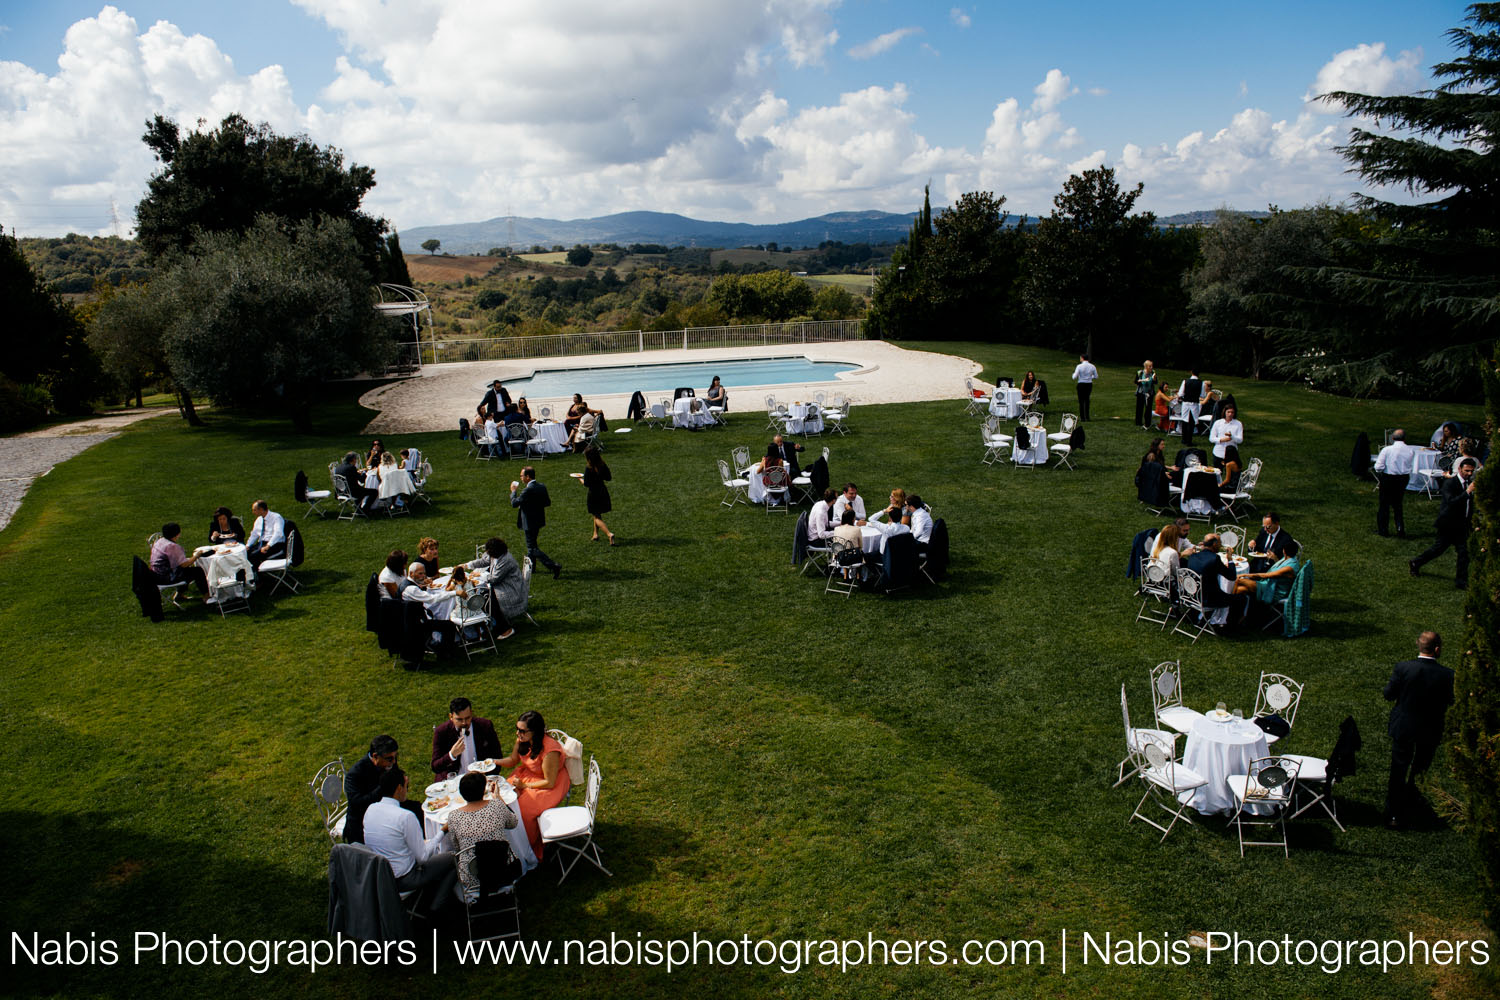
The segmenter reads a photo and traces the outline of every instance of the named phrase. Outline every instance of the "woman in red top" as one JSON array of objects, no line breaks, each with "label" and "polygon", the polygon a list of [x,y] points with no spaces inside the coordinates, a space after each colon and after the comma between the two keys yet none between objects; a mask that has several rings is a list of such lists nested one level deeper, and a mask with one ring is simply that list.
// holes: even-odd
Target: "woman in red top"
[{"label": "woman in red top", "polygon": [[564,764],[562,746],[547,734],[543,717],[537,711],[527,711],[521,715],[516,724],[516,741],[512,753],[498,763],[501,768],[515,768],[508,780],[517,791],[520,815],[533,851],[540,862],[543,855],[543,846],[537,820],[541,813],[562,803],[570,788],[570,780]]}]

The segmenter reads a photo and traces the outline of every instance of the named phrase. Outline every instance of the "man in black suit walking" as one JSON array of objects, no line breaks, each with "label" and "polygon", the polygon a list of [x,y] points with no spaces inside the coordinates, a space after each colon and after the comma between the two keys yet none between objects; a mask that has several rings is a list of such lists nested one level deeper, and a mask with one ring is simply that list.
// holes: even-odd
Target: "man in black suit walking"
[{"label": "man in black suit walking", "polygon": [[502,385],[501,380],[495,379],[481,401],[480,409],[498,421],[512,401],[510,394]]},{"label": "man in black suit walking", "polygon": [[1470,533],[1473,507],[1474,475],[1476,459],[1465,456],[1455,467],[1455,475],[1445,479],[1440,488],[1440,509],[1434,524],[1437,531],[1437,540],[1430,547],[1408,563],[1411,576],[1420,576],[1420,567],[1438,556],[1451,546],[1455,548],[1457,562],[1456,567],[1455,584],[1456,588],[1466,588],[1469,562],[1468,537]]},{"label": "man in black suit walking", "polygon": [[1398,662],[1384,690],[1384,699],[1395,702],[1389,719],[1388,732],[1392,740],[1391,767],[1384,810],[1387,825],[1395,829],[1401,825],[1415,796],[1415,779],[1429,768],[1442,737],[1446,709],[1454,700],[1454,671],[1437,662],[1443,645],[1437,632],[1425,631],[1418,638],[1418,659]]},{"label": "man in black suit walking", "polygon": [[521,470],[519,482],[511,483],[510,501],[513,507],[518,508],[517,526],[524,532],[528,554],[535,564],[543,565],[552,571],[555,580],[560,576],[561,566],[539,549],[537,538],[539,532],[545,525],[545,508],[550,506],[550,498],[546,486],[536,481],[533,467],[527,466]]}]

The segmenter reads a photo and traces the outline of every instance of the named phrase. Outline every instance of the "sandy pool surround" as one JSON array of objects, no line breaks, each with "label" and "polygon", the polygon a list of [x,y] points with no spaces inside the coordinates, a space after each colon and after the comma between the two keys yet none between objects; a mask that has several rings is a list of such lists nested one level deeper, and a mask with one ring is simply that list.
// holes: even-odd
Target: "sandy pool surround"
[{"label": "sandy pool surround", "polygon": [[[528,377],[535,369],[598,367],[802,356],[812,361],[842,362],[860,366],[829,381],[730,388],[731,413],[759,409],[766,394],[793,399],[790,387],[809,396],[813,391],[841,392],[864,404],[923,401],[964,398],[964,379],[976,376],[982,366],[965,358],[920,351],[908,351],[881,341],[857,341],[844,343],[687,350],[527,359],[523,361],[449,363],[424,366],[419,376],[372,390],[359,398],[362,405],[380,411],[366,429],[366,433],[432,432],[456,428],[459,417],[471,417],[489,382],[496,377],[506,381]],[[624,419],[631,393],[588,396],[588,402],[611,419]],[[572,397],[546,398],[527,396],[534,414],[540,405],[552,405],[555,416],[565,410]]]}]

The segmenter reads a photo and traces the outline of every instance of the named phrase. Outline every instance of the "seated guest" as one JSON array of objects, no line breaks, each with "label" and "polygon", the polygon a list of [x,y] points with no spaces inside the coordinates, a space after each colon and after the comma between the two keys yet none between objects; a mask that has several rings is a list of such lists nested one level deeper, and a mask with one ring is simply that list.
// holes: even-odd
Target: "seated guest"
[{"label": "seated guest", "polygon": [[400,599],[402,591],[411,585],[404,572],[407,561],[407,554],[404,550],[396,549],[389,554],[382,569],[377,578],[378,585],[385,591],[385,596],[391,599]]},{"label": "seated guest", "polygon": [[855,510],[846,506],[839,515],[839,522],[833,533],[834,537],[843,540],[852,544],[856,551],[862,551],[863,539],[863,534],[856,522]]},{"label": "seated guest", "polygon": [[573,397],[564,419],[564,424],[570,431],[575,428],[580,417],[588,411],[588,407],[581,394],[575,393]]},{"label": "seated guest", "polygon": [[516,402],[517,411],[528,426],[534,422],[535,418],[530,410],[528,400],[524,397],[519,397]]},{"label": "seated guest", "polygon": [[[368,755],[363,757],[348,769],[344,777],[344,791],[348,804],[344,826],[344,838],[347,843],[363,843],[363,820],[366,810],[381,799],[380,780],[383,774],[398,763],[398,747],[396,739],[383,734],[372,739]],[[409,808],[419,809],[415,803],[404,803]],[[419,812],[413,813],[420,819]]]},{"label": "seated guest", "polygon": [[285,553],[286,545],[285,522],[282,516],[270,510],[266,501],[257,499],[252,505],[252,513],[257,516],[246,543],[248,559],[256,569],[265,560]]},{"label": "seated guest", "polygon": [[436,539],[429,537],[424,537],[419,540],[417,561],[423,566],[427,576],[431,578],[438,577],[440,568],[438,557],[439,544]]},{"label": "seated guest", "polygon": [[1249,546],[1247,554],[1250,558],[1250,570],[1255,571],[1263,570],[1273,562],[1279,560],[1285,555],[1288,548],[1295,544],[1291,536],[1281,528],[1279,514],[1275,511],[1270,511],[1263,517],[1261,530]]},{"label": "seated guest", "polygon": [[1165,507],[1171,501],[1166,468],[1162,464],[1162,455],[1154,450],[1148,450],[1143,457],[1134,480],[1139,501],[1151,507]]},{"label": "seated guest", "polygon": [[376,471],[379,481],[383,482],[388,474],[392,472],[397,471],[400,467],[394,454],[389,452],[383,452],[380,458],[380,462],[375,471]]},{"label": "seated guest", "polygon": [[888,508],[875,512],[867,522],[871,526],[876,528],[888,536],[907,533],[911,533],[911,526],[905,521],[906,514],[905,505],[906,501],[904,491],[902,491],[901,507],[893,509]]},{"label": "seated guest", "polygon": [[448,720],[434,729],[432,745],[431,768],[438,779],[451,772],[466,773],[470,764],[478,760],[502,757],[503,751],[492,722],[488,719],[476,716],[468,698],[456,697],[450,701]]},{"label": "seated guest", "polygon": [[1465,458],[1473,459],[1474,465],[1474,472],[1475,476],[1483,467],[1481,452],[1482,446],[1478,439],[1471,437],[1464,437],[1461,441],[1459,447],[1459,460],[1454,462],[1452,467],[1444,474],[1451,477],[1459,475],[1458,469],[1459,461]]},{"label": "seated guest", "polygon": [[1227,444],[1218,467],[1219,477],[1218,489],[1222,493],[1231,493],[1237,490],[1242,469],[1240,454],[1237,447],[1233,444]]},{"label": "seated guest", "polygon": [[177,522],[167,522],[162,526],[161,535],[152,545],[148,561],[151,569],[160,584],[170,584],[185,581],[191,582],[203,594],[208,590],[206,577],[202,568],[196,565],[197,556],[188,557],[178,540],[182,530]]},{"label": "seated guest", "polygon": [[393,765],[380,776],[380,800],[370,805],[363,815],[364,844],[389,862],[400,892],[419,890],[428,885],[437,884],[436,892],[428,895],[431,909],[436,910],[448,905],[456,878],[453,857],[445,848],[445,833],[426,839],[422,838],[423,822],[402,805],[408,798],[409,778],[399,766]]},{"label": "seated guest", "polygon": [[407,568],[407,577],[411,585],[401,590],[401,599],[422,604],[426,607],[429,617],[436,621],[447,622],[451,617],[455,602],[454,587],[452,582],[440,587],[428,580],[424,566],[421,562],[413,561]]},{"label": "seated guest", "polygon": [[366,457],[363,468],[367,470],[373,470],[377,468],[385,451],[382,440],[377,438],[372,441],[371,447]]},{"label": "seated guest", "polygon": [[1029,404],[1035,403],[1038,397],[1040,384],[1033,371],[1028,370],[1019,388],[1023,402]]},{"label": "seated guest", "polygon": [[1151,561],[1159,565],[1166,571],[1167,577],[1174,585],[1181,555],[1179,545],[1181,538],[1181,530],[1176,523],[1169,523],[1158,532],[1150,553]]},{"label": "seated guest", "polygon": [[1238,576],[1235,581],[1235,594],[1252,594],[1258,602],[1269,605],[1285,599],[1289,593],[1299,565],[1298,558],[1299,546],[1293,541],[1286,547],[1284,555],[1265,571],[1248,573]]},{"label": "seated guest", "polygon": [[1458,432],[1457,425],[1451,422],[1446,422],[1440,427],[1438,437],[1433,443],[1433,447],[1441,453],[1440,458],[1447,458],[1449,467],[1459,457],[1462,440]]},{"label": "seated guest", "polygon": [[877,512],[871,516],[871,521],[887,517],[893,521],[906,521],[906,493],[903,488],[893,488],[890,494],[888,507],[883,510]]},{"label": "seated guest", "polygon": [[512,425],[516,424],[520,424],[524,426],[529,424],[527,417],[523,416],[516,404],[512,403],[507,405],[501,421],[506,425],[507,429]]},{"label": "seated guest", "polygon": [[842,493],[835,502],[831,517],[835,522],[841,522],[843,511],[851,507],[855,514],[857,524],[865,524],[866,517],[864,501],[858,494],[856,485],[852,482],[846,482]]},{"label": "seated guest", "polygon": [[712,377],[712,381],[705,395],[705,399],[708,405],[720,407],[727,412],[727,392],[721,384],[720,377],[716,375]]},{"label": "seated guest", "polygon": [[492,417],[482,407],[477,410],[472,422],[472,426],[475,436],[481,436],[486,423]]},{"label": "seated guest", "polygon": [[400,450],[399,467],[411,474],[415,475],[418,471],[420,452],[415,452],[411,449],[404,448]]},{"label": "seated guest", "polygon": [[1190,539],[1191,523],[1186,517],[1179,517],[1172,522],[1178,530],[1178,548],[1180,554],[1186,556],[1196,551],[1197,547]]},{"label": "seated guest", "polygon": [[1155,425],[1157,429],[1166,432],[1171,430],[1172,422],[1170,417],[1173,395],[1164,376],[1162,380],[1158,385],[1152,404],[1152,410],[1157,419]]},{"label": "seated guest", "polygon": [[1210,624],[1220,625],[1227,624],[1235,585],[1235,570],[1220,558],[1221,543],[1218,535],[1211,533],[1205,536],[1196,553],[1187,560],[1186,568],[1199,575],[1202,583],[1201,601]]},{"label": "seated guest", "polygon": [[468,899],[476,898],[481,890],[476,848],[479,843],[489,841],[503,843],[511,861],[511,872],[520,875],[520,866],[511,853],[503,831],[515,828],[519,821],[514,809],[501,800],[484,801],[489,780],[481,773],[466,773],[459,781],[459,793],[466,804],[449,813],[443,829],[453,838],[457,874]]},{"label": "seated guest", "polygon": [[520,812],[530,843],[539,862],[543,857],[543,845],[538,825],[538,817],[542,812],[561,803],[567,795],[570,784],[569,776],[564,764],[562,746],[547,733],[543,717],[537,711],[527,711],[521,715],[516,724],[516,740],[511,754],[499,762],[501,768],[516,768],[508,779],[517,792]]},{"label": "seated guest", "polygon": [[502,438],[499,424],[495,416],[491,415],[486,420],[484,424],[484,440],[490,443],[482,446],[486,455],[497,457],[503,454]]},{"label": "seated guest", "polygon": [[1243,443],[1243,426],[1236,416],[1236,410],[1233,406],[1225,408],[1221,417],[1212,424],[1209,433],[1215,458],[1222,460],[1225,456],[1225,449],[1230,446],[1237,446]]},{"label": "seated guest", "polygon": [[933,525],[933,520],[930,510],[924,503],[921,497],[915,493],[905,496],[904,507],[905,512],[904,520],[910,527],[912,533],[919,546],[925,546],[930,542]]},{"label": "seated guest", "polygon": [[214,513],[210,528],[209,543],[214,545],[232,542],[244,543],[246,539],[246,533],[240,520],[234,516],[229,508],[221,505]]},{"label": "seated guest", "polygon": [[525,613],[528,601],[527,588],[523,573],[515,558],[509,554],[507,542],[497,537],[492,537],[484,543],[484,554],[471,561],[456,568],[476,574],[476,583],[489,587],[491,592],[491,615],[495,625],[495,639],[507,639],[513,634],[509,619]]},{"label": "seated guest", "polygon": [[778,433],[773,438],[766,451],[766,457],[776,456],[789,470],[792,478],[796,478],[800,473],[796,454],[805,450],[803,445],[786,441],[783,435]]},{"label": "seated guest", "polygon": [[821,499],[814,504],[809,514],[808,529],[808,542],[812,543],[824,540],[833,536],[833,523],[831,519],[831,509],[838,495],[831,487],[825,489]]},{"label": "seated guest", "polygon": [[378,496],[378,491],[368,488],[365,484],[365,478],[356,467],[358,457],[355,452],[351,451],[345,454],[341,463],[335,467],[334,474],[343,478],[351,496],[352,496],[359,510],[366,511]]}]

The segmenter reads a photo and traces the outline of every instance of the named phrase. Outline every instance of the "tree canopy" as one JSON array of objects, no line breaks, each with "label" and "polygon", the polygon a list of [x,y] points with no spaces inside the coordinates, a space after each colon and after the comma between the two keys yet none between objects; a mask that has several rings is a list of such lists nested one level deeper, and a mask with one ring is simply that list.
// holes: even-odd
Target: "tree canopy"
[{"label": "tree canopy", "polygon": [[142,138],[163,167],[148,180],[147,194],[136,207],[137,237],[153,259],[190,249],[203,234],[246,233],[261,215],[279,217],[289,227],[324,215],[347,221],[362,262],[369,275],[379,277],[380,240],[388,225],[360,211],[361,200],[376,184],[372,168],[353,164],[345,167],[342,153],[331,147],[320,147],[304,136],[277,136],[266,123],[252,124],[238,114],[229,114],[214,130],[183,133],[175,122],[158,114],[149,122]]},{"label": "tree canopy", "polygon": [[5,302],[7,329],[13,334],[6,339],[6,350],[0,353],[0,374],[14,384],[6,390],[0,408],[7,406],[19,387],[30,387],[28,409],[53,408],[67,414],[89,413],[94,399],[105,386],[98,361],[89,350],[84,329],[71,307],[32,270],[15,237],[0,232],[0,300]]},{"label": "tree canopy", "polygon": [[154,284],[168,319],[163,336],[163,351],[176,378],[190,390],[231,405],[260,405],[279,399],[288,409],[299,428],[307,429],[310,403],[322,382],[382,367],[394,353],[394,322],[379,316],[373,308],[374,292],[360,259],[360,248],[349,221],[329,218],[298,223],[289,233],[275,217],[261,215],[243,236],[224,233],[202,235],[190,254]]}]

